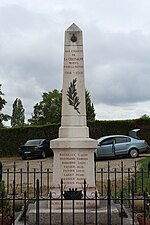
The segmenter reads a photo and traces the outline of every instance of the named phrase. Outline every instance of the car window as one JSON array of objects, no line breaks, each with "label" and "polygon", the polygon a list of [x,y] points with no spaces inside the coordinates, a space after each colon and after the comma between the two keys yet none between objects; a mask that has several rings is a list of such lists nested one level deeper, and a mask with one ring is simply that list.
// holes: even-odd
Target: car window
[{"label": "car window", "polygon": [[130,142],[131,141],[130,138],[126,137],[116,137],[115,139],[115,143],[121,143]]},{"label": "car window", "polygon": [[100,142],[100,145],[106,145],[113,144],[113,142],[114,138],[110,138],[106,139]]},{"label": "car window", "polygon": [[34,146],[40,145],[41,141],[42,140],[30,140],[26,142],[25,145],[28,146],[33,146],[36,145]]}]

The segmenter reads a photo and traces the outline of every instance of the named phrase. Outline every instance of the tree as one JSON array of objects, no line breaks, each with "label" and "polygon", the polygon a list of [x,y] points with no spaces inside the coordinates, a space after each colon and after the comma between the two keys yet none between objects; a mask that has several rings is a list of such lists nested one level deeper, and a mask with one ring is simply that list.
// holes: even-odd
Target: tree
[{"label": "tree", "polygon": [[91,97],[89,92],[86,88],[85,90],[85,94],[86,102],[86,112],[87,120],[90,121],[95,121],[95,116],[96,116],[95,112],[94,105],[91,101]]},{"label": "tree", "polygon": [[59,123],[61,119],[61,107],[62,97],[62,93],[55,89],[52,91],[47,93],[43,93],[42,98],[44,99],[38,103],[34,106],[34,111],[32,115],[32,119],[27,120],[32,124],[36,125],[52,123]]},{"label": "tree", "polygon": [[20,126],[24,125],[25,119],[24,111],[25,113],[25,111],[23,107],[22,101],[19,99],[17,97],[13,104],[13,108],[11,120],[11,125],[12,127],[16,126]]},{"label": "tree", "polygon": [[140,119],[150,119],[150,117],[146,114],[145,114],[141,116]]},{"label": "tree", "polygon": [[[47,93],[43,93],[42,98],[43,100],[38,103],[33,107],[34,109],[34,111],[32,115],[32,118],[28,120],[32,125],[38,125],[47,124],[60,123],[61,119],[61,114],[62,96],[62,92],[60,92],[56,89],[55,89],[52,91]],[[86,102],[87,120],[92,121],[96,120],[95,119],[95,112],[93,103],[91,103],[90,95],[88,91],[86,90],[85,89]]]},{"label": "tree", "polygon": [[[6,100],[1,97],[4,95],[1,90],[1,86],[2,86],[0,83],[0,110],[1,112],[7,102],[6,101]],[[3,127],[3,121],[8,121],[10,118],[10,116],[6,114],[4,114],[0,112],[0,127]]]}]

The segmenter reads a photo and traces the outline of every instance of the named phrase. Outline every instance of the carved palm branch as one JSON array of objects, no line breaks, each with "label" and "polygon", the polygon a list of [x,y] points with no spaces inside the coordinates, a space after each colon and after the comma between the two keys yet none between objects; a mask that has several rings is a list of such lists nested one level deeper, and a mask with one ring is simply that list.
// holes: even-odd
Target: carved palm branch
[{"label": "carved palm branch", "polygon": [[79,109],[78,107],[80,103],[79,98],[77,95],[77,91],[76,86],[77,78],[75,78],[71,83],[70,81],[70,85],[67,92],[68,99],[67,97],[69,104],[69,105],[73,106],[75,110],[79,113],[80,113]]}]

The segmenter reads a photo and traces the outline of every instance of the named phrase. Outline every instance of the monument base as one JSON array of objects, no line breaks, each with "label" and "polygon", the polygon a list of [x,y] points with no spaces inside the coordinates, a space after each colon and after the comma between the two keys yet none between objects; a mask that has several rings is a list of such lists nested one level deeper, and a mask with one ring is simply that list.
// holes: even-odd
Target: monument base
[{"label": "monument base", "polygon": [[[73,195],[67,191],[66,199],[63,194],[63,209],[69,209],[73,208],[73,206],[75,210],[82,209],[84,208],[84,192],[81,190],[74,192]],[[50,207],[54,209],[61,209],[62,205],[61,207],[62,202],[57,200],[62,198],[61,197],[60,189],[56,188],[52,188],[51,191],[51,201],[52,202],[48,201],[48,208],[50,208]],[[89,188],[90,187],[86,188],[86,195],[85,199],[86,203],[86,208],[96,208],[95,193],[97,191],[96,188],[93,187]],[[97,201],[97,207],[101,206],[100,205],[100,201]],[[73,203],[72,197],[76,198]],[[62,192],[65,193],[65,191]],[[97,197],[100,198],[100,196]],[[68,200],[67,198],[68,196]],[[73,205],[74,203],[74,206]]]},{"label": "monument base", "polygon": [[87,186],[95,188],[95,174],[94,167],[95,169],[94,160],[94,152],[96,148],[96,145],[97,141],[89,138],[58,138],[51,141],[51,148],[53,149],[54,155],[53,177],[53,185],[55,188],[60,187],[61,180],[63,180],[63,189],[76,188],[79,190],[83,190],[84,180],[86,180]]},{"label": "monument base", "polygon": [[[84,225],[86,220],[86,225],[108,225],[107,205],[107,201],[101,200],[100,199],[100,203],[99,207],[95,208],[86,208],[84,211],[84,208],[80,209],[74,209],[73,211],[73,208],[67,209],[51,209],[47,207],[49,202],[45,202],[45,208],[43,203],[42,202],[43,206],[40,206],[39,213],[39,224],[46,225],[52,224],[53,225],[62,225],[60,224],[67,225],[72,225],[70,224],[79,225]],[[120,219],[119,212],[115,204],[111,203],[111,224],[120,224]],[[31,225],[35,225],[36,223],[36,212],[35,205],[34,207],[29,209],[28,212],[28,224]]]}]

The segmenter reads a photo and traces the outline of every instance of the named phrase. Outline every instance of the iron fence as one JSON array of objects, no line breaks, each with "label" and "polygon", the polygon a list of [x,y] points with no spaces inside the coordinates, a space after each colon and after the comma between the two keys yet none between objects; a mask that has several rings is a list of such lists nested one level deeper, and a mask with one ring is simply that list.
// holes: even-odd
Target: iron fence
[{"label": "iron fence", "polygon": [[[137,213],[139,212],[143,213],[144,223],[142,224],[147,225],[147,208],[149,204],[149,198],[147,194],[150,190],[150,184],[149,189],[145,189],[145,182],[150,182],[149,175],[149,168],[147,171],[138,168],[136,162],[132,168],[126,168],[122,161],[119,168],[110,168],[110,164],[109,161],[106,169],[100,168],[99,171],[95,169],[95,173],[97,190],[89,197],[87,194],[87,188],[86,181],[84,181],[83,190],[64,190],[63,181],[61,181],[60,190],[60,195],[56,197],[55,193],[51,192],[52,184],[52,172],[47,168],[43,168],[43,163],[41,162],[38,170],[30,167],[29,161],[25,170],[21,169],[18,170],[15,161],[13,168],[2,172],[2,178],[5,182],[6,190],[6,196],[1,192],[0,205],[2,210],[0,220],[2,225],[10,224],[23,225],[33,224],[40,225],[48,224],[75,225],[81,224],[100,225],[108,224],[106,225],[127,225],[125,224],[132,225],[139,224],[137,218]],[[70,206],[69,223],[66,222],[66,211],[65,204],[69,201]],[[54,215],[53,207],[57,201],[59,205],[59,211],[58,216]],[[82,216],[76,212],[76,206],[79,201],[82,209]],[[45,223],[43,223],[43,215],[41,211],[42,207],[47,210],[46,215]],[[90,214],[88,205],[92,203],[94,214]],[[34,216],[33,223],[30,217]],[[33,215],[29,212],[33,210]],[[47,207],[43,206],[48,203]],[[113,211],[117,212],[115,215]]]},{"label": "iron fence", "polygon": [[[147,203],[149,199],[146,195],[145,190],[141,196],[137,196],[134,191],[135,189],[134,185],[135,183],[133,178],[131,184],[131,195],[128,197],[124,195],[123,190],[117,198],[113,197],[111,191],[111,182],[109,179],[107,182],[107,192],[105,196],[99,195],[101,194],[97,191],[91,195],[93,197],[89,197],[86,193],[87,186],[84,180],[84,187],[82,191],[82,195],[80,195],[80,191],[76,190],[68,190],[67,197],[65,195],[67,191],[63,189],[63,181],[61,181],[60,192],[60,196],[56,197],[54,193],[50,192],[48,196],[40,196],[40,183],[38,179],[36,182],[36,191],[35,196],[31,196],[27,197],[27,193],[26,191],[21,195],[17,195],[15,191],[15,185],[14,183],[13,194],[6,197],[2,194],[2,197],[0,198],[2,211],[1,210],[2,220],[2,225],[10,224],[17,225],[28,225],[32,224],[41,225],[60,225],[78,225],[80,224],[85,225],[89,224],[94,225],[134,225],[139,224],[136,216],[140,207],[140,212],[143,213],[144,224],[147,225],[146,220],[147,220],[146,209]],[[78,201],[82,202],[82,216],[77,214],[76,208],[76,204]],[[69,219],[66,223],[66,216],[64,216],[66,212],[65,203],[66,201],[70,203],[70,210],[68,215]],[[59,202],[59,210],[57,214],[57,219],[53,209],[54,203]],[[88,205],[88,201],[93,204],[92,209],[95,213],[91,215]],[[11,206],[6,211],[4,206],[8,205],[8,202],[11,202]],[[40,209],[47,210],[46,214]],[[42,202],[47,202],[47,205],[42,204]],[[20,201],[22,202],[21,207],[19,207]],[[114,206],[117,211],[114,212]],[[32,213],[29,212],[32,208]],[[141,202],[139,207],[139,201]],[[19,209],[19,215],[17,214]]]},{"label": "iron fence", "polygon": [[[107,188],[107,180],[111,180],[111,189],[115,197],[117,197],[118,193],[125,189],[130,195],[131,189],[131,179],[134,178],[135,184],[135,192],[139,192],[143,193],[145,191],[145,182],[149,182],[150,171],[147,167],[147,171],[138,168],[136,160],[132,168],[128,168],[122,161],[119,168],[110,168],[110,164],[108,160],[107,168],[101,168],[98,170],[95,165],[95,175],[96,185],[98,189],[102,196],[106,194]],[[12,194],[13,188],[13,183],[15,183],[16,193],[20,194],[26,191],[29,195],[31,191],[35,198],[36,184],[36,180],[38,179],[40,183],[40,195],[48,194],[52,186],[52,180],[53,172],[49,168],[45,168],[42,161],[41,161],[38,169],[33,168],[28,161],[26,165],[26,168],[22,169],[18,169],[15,161],[13,167],[9,169],[2,171],[2,178],[5,182],[7,194]],[[150,192],[150,182],[149,185],[149,190],[146,190]]]}]

